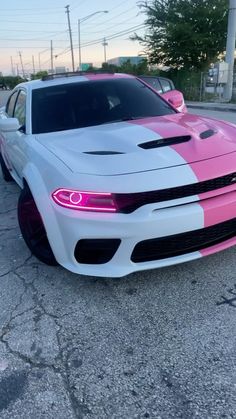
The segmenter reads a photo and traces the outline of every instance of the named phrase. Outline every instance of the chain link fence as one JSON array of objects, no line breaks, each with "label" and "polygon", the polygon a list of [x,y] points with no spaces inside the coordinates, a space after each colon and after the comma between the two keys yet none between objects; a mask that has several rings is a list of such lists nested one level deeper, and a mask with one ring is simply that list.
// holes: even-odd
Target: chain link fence
[{"label": "chain link fence", "polygon": [[[206,72],[201,72],[181,71],[181,70],[177,72],[170,75],[170,77],[173,81],[177,89],[183,92],[186,100],[193,101],[218,101],[216,102],[224,101],[223,96],[224,88],[224,84],[219,82],[221,79],[221,74],[217,77],[210,75],[208,71]],[[236,101],[236,67],[235,69],[233,81],[233,90],[232,101]]]}]

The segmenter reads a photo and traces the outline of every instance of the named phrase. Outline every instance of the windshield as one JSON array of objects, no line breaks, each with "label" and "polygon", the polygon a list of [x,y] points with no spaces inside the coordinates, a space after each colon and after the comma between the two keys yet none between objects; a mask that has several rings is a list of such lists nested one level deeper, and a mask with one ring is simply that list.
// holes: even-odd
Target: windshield
[{"label": "windshield", "polygon": [[140,81],[136,79],[120,79],[91,81],[66,84],[32,90],[32,133],[36,134],[80,128],[121,121],[172,114],[176,112],[154,92]]}]

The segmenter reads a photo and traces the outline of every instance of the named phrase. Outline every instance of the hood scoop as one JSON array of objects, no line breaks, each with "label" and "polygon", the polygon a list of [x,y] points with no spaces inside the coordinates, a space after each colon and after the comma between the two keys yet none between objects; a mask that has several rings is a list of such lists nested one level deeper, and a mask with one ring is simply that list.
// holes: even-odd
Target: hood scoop
[{"label": "hood scoop", "polygon": [[142,143],[138,145],[140,148],[147,149],[152,149],[160,147],[173,145],[182,143],[187,142],[191,140],[191,136],[187,135],[188,136],[180,136],[176,137],[164,138],[159,139],[148,142]]},{"label": "hood scoop", "polygon": [[84,150],[83,154],[96,155],[111,155],[124,154],[126,153],[115,151],[89,151],[85,152]]},{"label": "hood scoop", "polygon": [[210,137],[217,133],[218,132],[212,129],[207,129],[209,130],[203,131],[204,132],[200,133],[200,137],[201,139],[205,139]]}]

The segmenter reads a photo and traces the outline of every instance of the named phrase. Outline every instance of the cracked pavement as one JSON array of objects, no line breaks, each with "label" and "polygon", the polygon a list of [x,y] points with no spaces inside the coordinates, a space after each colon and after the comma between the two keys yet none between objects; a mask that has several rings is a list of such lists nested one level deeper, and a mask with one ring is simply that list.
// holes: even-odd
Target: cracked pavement
[{"label": "cracked pavement", "polygon": [[73,274],[60,267],[48,267],[36,260],[28,251],[21,236],[17,221],[16,209],[19,189],[14,183],[5,184],[0,173],[0,403],[0,419],[28,419],[55,418],[59,419],[136,418],[236,418],[236,267],[235,248],[200,260],[173,267],[133,274],[121,279],[86,277]]}]

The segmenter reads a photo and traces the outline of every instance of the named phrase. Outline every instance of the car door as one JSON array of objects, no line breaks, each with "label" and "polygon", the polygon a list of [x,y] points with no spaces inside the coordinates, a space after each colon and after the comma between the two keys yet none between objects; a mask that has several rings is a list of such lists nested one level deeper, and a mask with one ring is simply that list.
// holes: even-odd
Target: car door
[{"label": "car door", "polygon": [[[0,145],[1,149],[0,151],[3,158],[9,170],[12,170],[12,168],[9,157],[8,152],[9,152],[8,147],[8,136],[5,132],[4,134],[0,134]],[[4,113],[4,108],[1,114],[1,118],[6,119],[4,118],[13,117],[13,114],[17,97],[19,92],[18,91],[14,91],[9,98]]]},{"label": "car door", "polygon": [[13,109],[11,109],[11,106],[7,106],[6,110],[8,117],[13,117],[18,119],[20,125],[20,129],[14,132],[5,133],[6,150],[12,172],[12,176],[14,177],[16,181],[20,180],[22,176],[22,170],[24,166],[26,159],[25,147],[26,147],[25,137],[26,137],[25,131],[26,121],[26,92],[22,89],[18,90],[20,91],[14,92],[18,94],[17,95],[15,103]]}]

